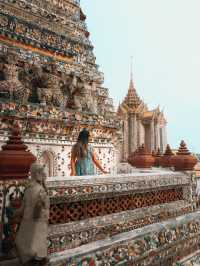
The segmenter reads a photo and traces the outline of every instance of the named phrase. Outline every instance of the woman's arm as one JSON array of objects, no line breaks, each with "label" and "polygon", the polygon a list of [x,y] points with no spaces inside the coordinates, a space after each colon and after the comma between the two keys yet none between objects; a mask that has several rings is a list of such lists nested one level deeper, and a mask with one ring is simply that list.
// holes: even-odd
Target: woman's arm
[{"label": "woman's arm", "polygon": [[71,171],[70,176],[76,176],[76,166],[75,168],[76,160],[75,158],[72,154],[71,156],[71,160],[70,164],[71,166]]},{"label": "woman's arm", "polygon": [[108,174],[108,172],[104,170],[96,156],[96,155],[93,151],[92,155],[92,159],[94,163],[97,167],[97,168],[101,169],[99,170],[101,171],[105,174]]}]

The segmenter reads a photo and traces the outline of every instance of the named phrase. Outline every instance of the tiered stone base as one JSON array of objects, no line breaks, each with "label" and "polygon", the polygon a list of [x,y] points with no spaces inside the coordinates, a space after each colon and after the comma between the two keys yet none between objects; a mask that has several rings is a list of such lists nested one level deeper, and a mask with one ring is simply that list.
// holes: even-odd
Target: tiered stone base
[{"label": "tiered stone base", "polygon": [[200,212],[189,214],[161,223],[157,223],[143,227],[142,229],[136,229],[132,231],[116,235],[110,238],[98,241],[70,250],[52,255],[51,260],[51,266],[63,266],[94,265],[132,265],[136,266],[149,265],[159,266],[157,265],[168,266],[177,265],[176,263],[182,258],[198,250],[199,250],[200,240]]},{"label": "tiered stone base", "polygon": [[190,176],[182,173],[174,173],[170,171],[152,170],[141,172],[138,171],[131,174],[89,177],[67,177],[62,180],[49,181],[48,184],[49,193],[51,198],[50,221],[49,240],[49,254],[73,248],[95,241],[111,237],[117,234],[130,231],[151,224],[159,222],[191,212],[193,207],[190,201],[191,197],[191,183]]}]

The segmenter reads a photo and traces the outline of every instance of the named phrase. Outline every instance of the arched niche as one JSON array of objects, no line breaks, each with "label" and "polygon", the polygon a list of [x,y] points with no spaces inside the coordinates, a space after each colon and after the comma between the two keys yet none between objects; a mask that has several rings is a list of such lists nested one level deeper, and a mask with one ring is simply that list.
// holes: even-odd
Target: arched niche
[{"label": "arched niche", "polygon": [[48,176],[46,177],[52,177],[56,175],[56,173],[55,168],[56,170],[55,161],[55,156],[53,152],[46,150],[42,152],[40,159],[40,163],[44,166],[46,175]]}]

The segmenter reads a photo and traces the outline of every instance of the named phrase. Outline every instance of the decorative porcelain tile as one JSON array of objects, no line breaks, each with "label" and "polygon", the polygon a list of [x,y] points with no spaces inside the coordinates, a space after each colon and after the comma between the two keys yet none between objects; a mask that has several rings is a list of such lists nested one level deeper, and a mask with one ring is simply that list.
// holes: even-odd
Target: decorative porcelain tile
[{"label": "decorative porcelain tile", "polygon": [[146,265],[177,265],[176,263],[180,258],[198,250],[198,244],[200,240],[200,213],[198,212],[192,214],[188,214],[168,221],[147,226],[141,229],[136,229],[129,232],[120,234],[104,240],[91,243],[81,247],[54,254],[51,259],[51,266],[62,265],[78,265]]}]

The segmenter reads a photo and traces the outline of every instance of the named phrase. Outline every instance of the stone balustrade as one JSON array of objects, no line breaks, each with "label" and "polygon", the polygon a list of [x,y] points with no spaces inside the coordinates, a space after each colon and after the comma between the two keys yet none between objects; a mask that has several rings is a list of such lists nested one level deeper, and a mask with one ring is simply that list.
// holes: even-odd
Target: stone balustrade
[{"label": "stone balustrade", "polygon": [[[151,197],[151,204],[146,203],[144,202],[132,209],[146,206],[178,200],[188,199],[191,193],[189,192],[191,185],[191,176],[180,172],[175,172],[164,170],[156,170],[137,170],[130,174],[107,175],[95,176],[73,177],[49,177],[47,183],[50,197],[53,204],[57,204],[65,202],[72,203],[72,202],[93,200],[115,198],[130,195],[134,197],[142,197],[144,194],[147,202],[147,193],[156,193],[155,198]],[[161,193],[166,193],[171,192],[163,198],[158,196]]]},{"label": "stone balustrade", "polygon": [[77,247],[90,242],[132,230],[150,224],[161,221],[187,213],[192,212],[193,207],[192,202],[192,187],[191,176],[180,172],[175,172],[163,170],[146,170],[142,171],[138,170],[130,174],[112,175],[90,177],[70,177],[60,178],[48,179],[48,186],[51,202],[49,236],[49,253],[51,254],[59,251]]}]

